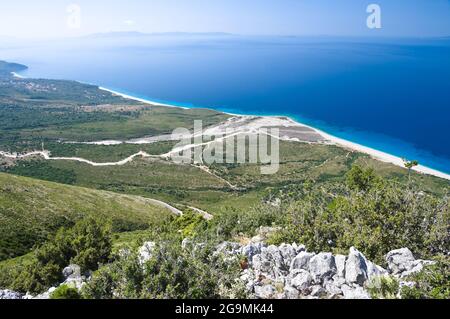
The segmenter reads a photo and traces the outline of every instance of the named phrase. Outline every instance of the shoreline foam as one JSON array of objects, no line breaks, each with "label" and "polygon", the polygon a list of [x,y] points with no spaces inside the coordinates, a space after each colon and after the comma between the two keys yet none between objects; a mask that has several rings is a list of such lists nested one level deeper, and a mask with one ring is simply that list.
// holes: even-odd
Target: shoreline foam
[{"label": "shoreline foam", "polygon": [[160,106],[173,107],[184,109],[190,109],[187,107],[185,107],[167,104],[154,101],[152,101],[137,97],[122,93],[103,87],[99,86],[98,88],[101,90],[106,91],[115,95],[117,95],[127,99],[135,100],[143,103]]},{"label": "shoreline foam", "polygon": [[[289,119],[294,124],[310,128],[319,134],[325,139],[334,144],[339,146],[366,154],[377,160],[395,165],[406,169],[404,165],[404,160],[400,157],[353,142],[334,136],[311,126],[299,122],[287,116],[265,116],[246,114],[238,114],[219,111],[223,113],[234,116],[251,116],[267,118],[269,119],[279,117],[284,117]],[[102,87],[98,87],[100,89],[125,98],[142,102],[147,104],[170,107],[173,107],[185,109],[189,109],[191,108],[156,102],[146,99],[140,98]],[[450,180],[450,175],[423,165],[419,165],[411,169],[417,172],[434,176],[445,179]]]}]

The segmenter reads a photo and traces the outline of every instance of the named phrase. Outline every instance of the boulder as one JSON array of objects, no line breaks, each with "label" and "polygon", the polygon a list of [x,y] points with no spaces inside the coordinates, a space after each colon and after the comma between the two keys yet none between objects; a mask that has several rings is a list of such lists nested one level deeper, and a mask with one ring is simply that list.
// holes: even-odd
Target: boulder
[{"label": "boulder", "polygon": [[33,297],[31,299],[43,300],[50,299],[51,294],[56,290],[56,287],[51,287],[49,290],[43,293]]},{"label": "boulder", "polygon": [[[65,279],[63,283],[60,285],[66,285],[77,289],[81,289],[83,285],[84,285],[86,281],[86,277],[81,274],[81,270],[79,266],[74,264],[71,264],[63,269],[63,275]],[[48,291],[48,292],[41,295],[45,296],[41,299],[49,299],[45,297],[53,291]]]},{"label": "boulder", "polygon": [[252,266],[255,271],[258,275],[263,275],[273,280],[284,281],[285,276],[289,273],[289,265],[285,261],[278,247],[274,245],[267,247],[262,247],[260,254],[253,256],[252,262]]},{"label": "boulder", "polygon": [[330,278],[336,273],[336,265],[334,256],[330,253],[319,253],[311,258],[309,264],[309,271],[313,278],[316,283],[322,283],[325,279]]},{"label": "boulder", "polygon": [[301,296],[300,295],[299,291],[295,288],[291,286],[287,285],[284,288],[283,292],[282,299],[297,299]]},{"label": "boulder", "polygon": [[282,256],[284,261],[283,262],[284,265],[290,266],[292,259],[296,257],[297,253],[296,249],[291,245],[289,244],[284,244],[284,243],[279,246],[279,250]]},{"label": "boulder", "polygon": [[154,251],[156,247],[156,243],[154,242],[145,242],[139,249],[138,254],[139,252],[139,262],[142,264],[146,263],[146,262],[152,258]]},{"label": "boulder", "polygon": [[[340,287],[342,284],[333,280],[326,280],[328,281],[324,282],[323,286],[327,293],[331,296],[336,296],[341,295],[343,294],[341,289],[340,288]],[[341,280],[344,280],[341,278],[340,276]]]},{"label": "boulder", "polygon": [[272,285],[268,284],[270,285],[259,286],[255,286],[254,288],[255,292],[255,296],[256,298],[265,299],[269,299],[274,297],[277,293],[276,289]]},{"label": "boulder", "polygon": [[240,244],[235,242],[230,242],[226,241],[221,243],[216,247],[215,255],[216,254],[236,255],[242,254],[241,253],[242,248]]},{"label": "boulder", "polygon": [[335,256],[336,270],[337,276],[345,278],[345,265],[347,257],[347,256],[338,254],[338,255]]},{"label": "boulder", "polygon": [[424,267],[425,266],[434,264],[435,262],[427,260],[416,260],[411,264],[411,268],[401,273],[400,277],[403,278],[407,277],[411,275],[421,271]]},{"label": "boulder", "polygon": [[312,275],[307,271],[302,269],[291,279],[290,284],[295,288],[300,291],[304,291],[311,286],[313,279]]},{"label": "boulder", "polygon": [[296,243],[292,243],[292,247],[295,249],[296,253],[297,256],[300,252],[305,251],[306,251],[306,249],[305,245],[297,245]]},{"label": "boulder", "polygon": [[335,275],[333,278],[333,283],[336,287],[340,288],[342,285],[346,284],[346,281],[344,277],[342,277]]},{"label": "boulder", "polygon": [[70,277],[74,278],[75,277],[81,277],[81,271],[80,266],[79,266],[75,264],[71,264],[63,269],[62,273],[65,279],[66,279]]},{"label": "boulder", "polygon": [[242,247],[241,251],[242,255],[246,256],[250,264],[251,264],[252,260],[255,255],[260,254],[262,249],[264,246],[260,243],[251,243],[247,245],[243,247]]},{"label": "boulder", "polygon": [[411,251],[407,248],[400,248],[402,249],[391,250],[386,256],[386,260],[388,265],[388,269],[391,273],[395,275],[399,275],[404,272],[410,270],[414,268],[414,264],[415,259]]},{"label": "boulder", "polygon": [[309,253],[305,251],[301,251],[292,261],[290,267],[290,271],[292,272],[293,270],[300,269],[309,270],[309,263],[310,259],[315,255],[313,253]]},{"label": "boulder", "polygon": [[347,260],[345,264],[345,279],[348,284],[357,284],[361,286],[367,281],[368,277],[366,260],[363,254],[359,252],[356,248],[352,247],[351,246],[349,255]]},{"label": "boulder", "polygon": [[320,285],[316,285],[309,288],[311,289],[310,296],[314,297],[321,298],[325,297],[327,295],[327,291],[321,286]]},{"label": "boulder", "polygon": [[2,299],[6,300],[7,299],[12,300],[21,299],[23,298],[23,294],[11,290],[5,289],[7,290],[0,290],[0,299]]},{"label": "boulder", "polygon": [[366,260],[367,270],[368,279],[372,279],[373,277],[377,277],[381,276],[386,275],[388,274],[387,270],[386,270],[380,266],[377,265],[372,262]]},{"label": "boulder", "polygon": [[363,288],[358,286],[356,287],[351,287],[347,285],[343,285],[341,288],[343,294],[345,299],[371,299],[370,296],[367,291]]}]

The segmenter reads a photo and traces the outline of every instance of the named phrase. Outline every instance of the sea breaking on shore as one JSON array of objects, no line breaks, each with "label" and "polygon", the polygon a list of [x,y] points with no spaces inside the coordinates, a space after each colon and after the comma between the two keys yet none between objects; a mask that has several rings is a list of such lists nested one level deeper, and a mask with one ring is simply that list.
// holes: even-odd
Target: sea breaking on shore
[{"label": "sea breaking on shore", "polygon": [[[384,162],[393,164],[397,166],[405,168],[405,160],[397,156],[381,151],[353,142],[334,136],[310,126],[299,122],[285,116],[263,116],[257,115],[239,114],[223,112],[230,115],[244,119],[252,118],[257,120],[248,122],[246,127],[241,127],[241,129],[246,129],[250,131],[262,127],[295,128],[303,130],[308,129],[310,130],[309,134],[319,135],[323,139],[307,140],[307,142],[316,142],[332,144],[351,150],[367,154],[373,158]],[[125,98],[153,105],[172,107],[187,109],[190,108],[156,102],[133,96],[102,87],[98,87],[100,89]],[[412,168],[415,172],[431,175],[450,180],[450,175],[423,165],[418,165]],[[299,137],[290,137],[289,134],[282,134],[282,140],[300,141]]]}]

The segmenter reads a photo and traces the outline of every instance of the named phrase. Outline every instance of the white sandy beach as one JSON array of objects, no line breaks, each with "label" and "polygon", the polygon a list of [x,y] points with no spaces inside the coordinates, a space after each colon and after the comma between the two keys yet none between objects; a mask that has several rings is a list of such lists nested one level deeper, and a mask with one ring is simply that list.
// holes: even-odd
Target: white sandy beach
[{"label": "white sandy beach", "polygon": [[[279,117],[273,116],[261,116],[253,115],[235,114],[227,113],[227,114],[240,117],[258,117],[264,120],[261,122],[252,124],[253,127],[248,127],[249,130],[257,129],[263,126],[265,127],[286,126],[298,126],[307,127],[313,130],[322,136],[326,140],[333,144],[355,151],[367,154],[376,159],[384,162],[393,164],[404,168],[404,160],[401,158],[375,149],[334,136],[310,126],[298,122],[290,118],[283,119],[284,115]],[[140,98],[135,97],[101,87],[99,88],[119,96],[149,104],[187,109],[179,106],[164,104]],[[412,169],[420,173],[432,175],[449,180],[450,180],[450,175],[422,165],[418,165]]]},{"label": "white sandy beach", "polygon": [[11,72],[12,75],[17,78],[24,79],[25,79],[25,77],[20,75],[15,72]]},{"label": "white sandy beach", "polygon": [[112,90],[103,87],[99,87],[100,90],[106,91],[118,96],[129,99],[137,101],[144,103],[153,105],[171,107],[175,107],[183,109],[188,109],[190,108],[178,106],[161,103],[140,98],[132,96],[125,94]]}]

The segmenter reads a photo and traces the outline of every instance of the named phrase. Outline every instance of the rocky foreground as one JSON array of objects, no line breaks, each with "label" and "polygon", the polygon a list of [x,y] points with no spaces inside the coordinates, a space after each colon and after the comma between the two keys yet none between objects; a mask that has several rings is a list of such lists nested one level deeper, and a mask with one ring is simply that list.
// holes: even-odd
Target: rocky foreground
[{"label": "rocky foreground", "polygon": [[348,255],[335,255],[327,252],[315,253],[307,251],[304,245],[291,244],[273,245],[267,246],[263,243],[252,243],[244,246],[234,243],[223,243],[219,248],[231,255],[244,255],[249,262],[243,271],[240,279],[244,281],[249,292],[256,298],[270,299],[331,298],[360,299],[369,299],[370,295],[366,289],[368,282],[385,275],[393,276],[399,279],[401,285],[414,285],[414,282],[409,282],[404,279],[410,275],[423,269],[425,265],[433,264],[433,261],[421,260],[416,260],[408,248],[394,250],[386,254],[387,270],[366,259],[364,255],[355,248],[351,247]]},{"label": "rocky foreground", "polygon": [[[244,283],[250,296],[257,299],[308,299],[329,298],[342,299],[370,299],[367,289],[368,282],[372,283],[382,276],[393,276],[399,280],[400,286],[407,285],[414,285],[414,282],[407,281],[406,277],[422,270],[424,266],[432,264],[432,261],[416,259],[408,248],[397,249],[389,252],[386,256],[387,270],[373,263],[354,247],[350,248],[348,255],[334,255],[328,252],[315,253],[307,251],[306,246],[294,244],[267,245],[261,240],[244,245],[233,242],[224,242],[217,246],[216,253],[231,261],[239,261],[243,270],[240,277],[235,279]],[[79,289],[91,278],[82,274],[78,265],[70,265],[63,270],[65,281],[60,284]],[[48,299],[56,287],[52,287],[46,292],[37,296],[25,295],[9,290],[0,290],[0,299]],[[146,242],[139,250],[140,261],[143,263],[150,259],[157,246],[155,242]],[[195,244],[186,239],[182,244],[183,249],[195,249],[199,244]]]}]

